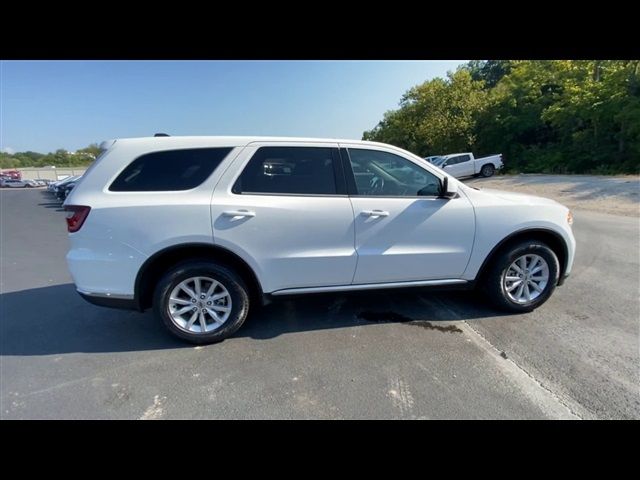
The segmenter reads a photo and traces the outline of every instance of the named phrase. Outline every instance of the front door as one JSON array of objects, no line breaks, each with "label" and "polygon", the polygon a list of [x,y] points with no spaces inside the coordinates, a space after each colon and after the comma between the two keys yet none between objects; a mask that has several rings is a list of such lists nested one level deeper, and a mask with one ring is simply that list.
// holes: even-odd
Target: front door
[{"label": "front door", "polygon": [[224,175],[214,190],[211,207],[214,242],[238,254],[251,265],[266,293],[288,288],[339,285],[349,284],[353,278],[356,262],[353,213],[344,182],[337,145],[325,143],[292,145],[272,142],[262,142],[248,145]]},{"label": "front door", "polygon": [[458,198],[448,199],[438,198],[439,177],[433,172],[422,167],[419,163],[383,147],[369,148],[364,149],[355,145],[341,151],[348,160],[344,162],[355,218],[356,250],[359,257],[353,283],[358,284],[459,278],[464,271],[470,256],[474,238],[475,220],[473,209],[468,199],[462,193]]},{"label": "front door", "polygon": [[449,158],[446,163],[445,171],[451,175],[457,178],[461,177],[470,176],[474,174],[474,166],[470,156],[471,155],[465,154],[464,155],[460,155]]}]

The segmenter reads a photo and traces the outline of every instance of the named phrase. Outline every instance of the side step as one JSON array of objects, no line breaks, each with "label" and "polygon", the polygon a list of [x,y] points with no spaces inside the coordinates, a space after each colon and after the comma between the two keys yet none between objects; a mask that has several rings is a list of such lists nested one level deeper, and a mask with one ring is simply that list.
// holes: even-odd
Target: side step
[{"label": "side step", "polygon": [[440,280],[427,280],[404,282],[396,282],[368,284],[345,285],[318,287],[309,287],[285,289],[275,291],[270,294],[276,296],[292,295],[312,293],[338,292],[345,291],[358,291],[382,289],[401,288],[427,286],[437,286],[458,285],[469,284],[468,281],[460,279],[442,279]]}]

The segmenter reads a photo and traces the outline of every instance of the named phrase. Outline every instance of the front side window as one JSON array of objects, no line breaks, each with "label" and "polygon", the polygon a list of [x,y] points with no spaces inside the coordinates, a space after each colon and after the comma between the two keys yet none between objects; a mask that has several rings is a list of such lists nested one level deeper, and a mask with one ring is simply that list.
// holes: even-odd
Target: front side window
[{"label": "front side window", "polygon": [[355,181],[355,190],[359,196],[406,196],[410,197],[419,196],[437,196],[439,192],[439,180],[436,176],[403,157],[390,153],[381,151],[364,149],[349,149],[349,155]]},{"label": "front side window", "polygon": [[459,155],[461,156],[451,157],[451,158],[447,160],[447,165],[453,165],[465,162],[469,160],[471,156],[467,155]]},{"label": "front side window", "polygon": [[238,193],[318,195],[337,194],[332,148],[316,147],[277,147],[260,147],[252,157],[233,187],[233,192]]},{"label": "front side window", "polygon": [[176,191],[192,189],[203,183],[213,172],[233,148],[227,147],[222,148],[208,148],[173,150],[148,153],[137,158],[118,176],[110,186],[109,190],[119,192],[168,191]]}]

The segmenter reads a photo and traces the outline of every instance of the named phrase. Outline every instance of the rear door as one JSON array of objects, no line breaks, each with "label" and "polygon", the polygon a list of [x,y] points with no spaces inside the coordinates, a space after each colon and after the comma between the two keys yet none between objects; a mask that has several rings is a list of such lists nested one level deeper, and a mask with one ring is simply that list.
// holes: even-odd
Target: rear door
[{"label": "rear door", "polygon": [[347,194],[337,144],[327,143],[301,143],[257,142],[248,145],[224,174],[214,191],[211,208],[214,242],[234,252],[247,261],[257,274],[264,291],[269,292],[287,288],[324,286],[350,284],[354,274],[356,263],[353,210]]}]

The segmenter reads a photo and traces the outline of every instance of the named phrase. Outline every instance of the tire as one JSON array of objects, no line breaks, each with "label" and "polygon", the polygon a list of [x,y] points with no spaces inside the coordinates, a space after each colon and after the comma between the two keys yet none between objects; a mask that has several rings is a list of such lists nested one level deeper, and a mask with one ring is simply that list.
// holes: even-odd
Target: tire
[{"label": "tire", "polygon": [[[558,281],[560,268],[557,256],[546,244],[535,240],[531,240],[518,243],[508,247],[496,255],[487,273],[482,279],[481,287],[490,302],[498,308],[505,311],[522,313],[532,311],[546,302],[555,289]],[[544,262],[537,261],[539,266],[546,262],[547,270],[543,268],[531,276],[532,281],[525,283],[530,292],[531,300],[526,300],[526,292],[523,287],[522,295],[525,297],[521,303],[512,298],[517,297],[520,289],[518,280],[507,280],[506,277],[515,278],[511,275],[521,275],[510,269],[517,259],[521,265],[523,256],[532,262],[539,256]],[[545,271],[549,277],[546,283],[538,282],[537,278],[544,278]],[[538,292],[534,290],[532,282],[535,282],[542,291]],[[515,285],[514,284],[518,285],[510,294],[507,290]],[[529,278],[525,276],[529,270],[525,270],[524,278]],[[531,271],[535,272],[536,266]]]},{"label": "tire", "polygon": [[483,177],[489,177],[493,176],[495,172],[495,168],[494,165],[490,164],[486,164],[481,168],[480,175]]},{"label": "tire", "polygon": [[[248,315],[250,302],[248,290],[241,277],[228,267],[203,260],[194,260],[177,264],[165,274],[158,283],[155,289],[153,299],[153,309],[154,313],[174,336],[195,344],[207,344],[219,342],[229,337],[241,327]],[[221,301],[230,302],[230,310],[226,319],[218,326],[212,315],[208,313],[204,314],[206,328],[215,328],[210,331],[201,332],[200,313],[206,309],[227,308],[228,303],[220,305],[206,306],[209,299],[214,297],[208,297],[202,300],[198,296],[196,309],[197,317],[188,331],[188,323],[179,326],[178,322],[186,322],[192,318],[192,311],[187,311],[182,316],[178,315],[180,308],[191,308],[186,302],[179,305],[172,304],[172,298],[176,298],[176,289],[178,289],[181,303],[186,301],[193,302],[191,296],[178,287],[185,282],[198,277],[202,286],[201,293],[205,295],[204,290],[212,283],[207,283],[207,279],[215,280],[222,288],[216,287],[212,294],[219,296],[226,292],[226,296]],[[193,286],[192,293],[196,293],[195,284],[186,283]],[[215,313],[224,316],[227,312],[216,312]]]}]

